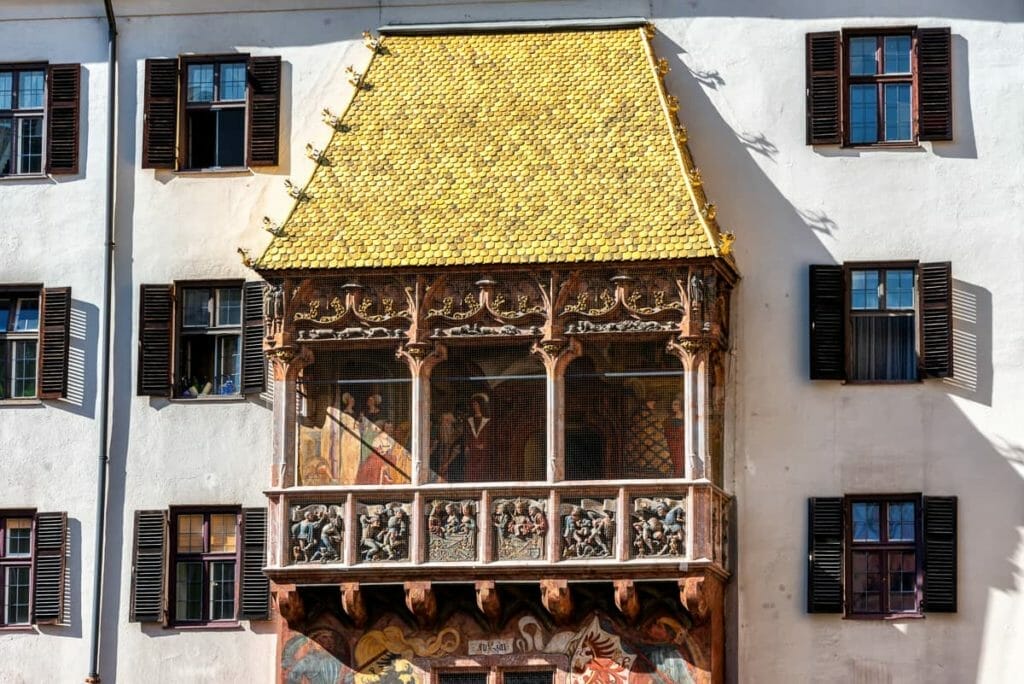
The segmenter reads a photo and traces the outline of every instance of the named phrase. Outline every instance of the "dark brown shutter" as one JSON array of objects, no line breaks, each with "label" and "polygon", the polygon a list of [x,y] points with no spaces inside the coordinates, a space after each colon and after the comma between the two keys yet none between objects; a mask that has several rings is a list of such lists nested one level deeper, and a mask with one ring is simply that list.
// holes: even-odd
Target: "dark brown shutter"
[{"label": "dark brown shutter", "polygon": [[135,520],[132,563],[130,606],[129,620],[135,622],[165,622],[166,585],[167,521],[167,511],[152,510],[135,512]]},{"label": "dark brown shutter", "polygon": [[248,92],[249,125],[248,166],[276,166],[278,162],[281,86],[281,60],[279,56],[250,58],[248,66],[249,87]]},{"label": "dark brown shutter", "polygon": [[160,396],[170,396],[172,384],[172,362],[171,358],[172,340],[173,300],[172,287],[168,285],[141,285],[137,393],[141,395]]},{"label": "dark brown shutter", "polygon": [[807,612],[812,613],[840,613],[843,608],[843,586],[842,582],[843,548],[843,500],[839,498],[819,498],[808,499],[808,564],[807,587]]},{"label": "dark brown shutter", "polygon": [[939,141],[949,141],[953,139],[953,123],[951,69],[951,35],[949,27],[920,29],[917,32],[918,100],[918,123],[920,140]]},{"label": "dark brown shutter", "polygon": [[927,612],[957,612],[957,497],[929,497],[925,496],[923,504],[924,555],[923,610]]},{"label": "dark brown shutter", "polygon": [[267,508],[249,508],[242,511],[242,539],[241,610],[240,615],[241,619],[258,620],[269,620],[269,609],[270,595],[269,580],[263,572],[266,554]]},{"label": "dark brown shutter", "polygon": [[952,337],[952,279],[950,262],[920,264],[920,301],[921,375],[925,377],[949,377],[953,374]]},{"label": "dark brown shutter", "polygon": [[263,311],[263,295],[264,283],[260,281],[245,282],[243,289],[242,394],[263,392],[265,385],[266,358],[263,351],[262,341],[264,332]]},{"label": "dark brown shutter", "polygon": [[806,34],[806,132],[807,144],[838,144],[842,140],[841,117],[841,36],[839,32],[823,32]]},{"label": "dark brown shutter", "polygon": [[71,300],[71,287],[47,288],[41,292],[41,321],[39,347],[38,396],[43,399],[55,399],[66,398],[67,392],[68,360]]},{"label": "dark brown shutter", "polygon": [[177,158],[176,146],[177,136],[179,69],[178,59],[148,59],[145,63],[144,121],[143,125],[142,168],[175,169]]},{"label": "dark brown shutter", "polygon": [[809,269],[810,379],[844,380],[846,375],[844,292],[844,277],[842,265],[811,265]]},{"label": "dark brown shutter", "polygon": [[33,622],[37,624],[70,624],[68,619],[70,579],[68,562],[67,514],[63,512],[37,513],[35,517],[35,575],[33,583]]},{"label": "dark brown shutter", "polygon": [[79,136],[80,80],[81,66],[77,64],[50,65],[48,72],[47,129],[47,172],[53,174],[77,174],[79,170]]}]

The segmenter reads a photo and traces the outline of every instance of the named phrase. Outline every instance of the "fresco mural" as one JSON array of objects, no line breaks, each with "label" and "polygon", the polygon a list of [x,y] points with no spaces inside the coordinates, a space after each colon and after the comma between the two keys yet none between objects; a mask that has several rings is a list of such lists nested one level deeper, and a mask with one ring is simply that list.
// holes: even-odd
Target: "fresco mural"
[{"label": "fresco mural", "polygon": [[[572,626],[556,628],[543,616],[529,612],[507,620],[502,627],[490,631],[464,612],[453,612],[442,625],[426,632],[410,625],[394,614],[385,613],[365,632],[347,627],[320,607],[308,635],[286,629],[279,681],[283,684],[421,684],[434,667],[448,672],[459,665],[474,667],[514,668],[528,661],[535,664],[542,662],[563,673],[566,684],[685,684],[706,681],[701,655],[694,657],[695,641],[682,616],[658,615],[627,625],[613,617],[612,612],[592,611]],[[500,655],[480,655],[486,651],[480,644],[511,644],[511,650],[497,649]]]}]

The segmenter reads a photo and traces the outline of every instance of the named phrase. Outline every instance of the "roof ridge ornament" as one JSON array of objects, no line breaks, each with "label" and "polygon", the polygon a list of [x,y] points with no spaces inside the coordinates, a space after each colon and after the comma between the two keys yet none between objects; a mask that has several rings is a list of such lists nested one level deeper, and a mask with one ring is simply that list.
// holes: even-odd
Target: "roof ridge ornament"
[{"label": "roof ridge ornament", "polygon": [[264,216],[262,220],[262,225],[264,229],[275,237],[280,237],[283,233],[283,228],[274,222],[268,217]]},{"label": "roof ridge ornament", "polygon": [[321,113],[322,121],[335,130],[339,132],[350,132],[350,127],[342,122],[340,117],[336,115],[328,108],[324,108]]},{"label": "roof ridge ornament", "polygon": [[305,147],[306,156],[315,162],[319,165],[327,165],[328,160],[323,151],[317,148],[314,148],[312,144],[307,143]]},{"label": "roof ridge ornament", "polygon": [[284,183],[287,193],[293,198],[300,201],[308,199],[308,196],[303,189],[298,186],[294,185],[290,179],[285,179]]},{"label": "roof ridge ornament", "polygon": [[363,43],[366,48],[377,54],[383,53],[381,40],[375,36],[368,30],[362,32]]}]

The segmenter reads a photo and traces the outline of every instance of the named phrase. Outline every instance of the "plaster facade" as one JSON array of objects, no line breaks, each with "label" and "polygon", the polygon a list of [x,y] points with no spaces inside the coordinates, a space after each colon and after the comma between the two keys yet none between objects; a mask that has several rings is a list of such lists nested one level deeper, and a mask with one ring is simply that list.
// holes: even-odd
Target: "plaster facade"
[{"label": "plaster facade", "polygon": [[[116,233],[111,431],[101,670],[103,681],[274,681],[277,634],[271,624],[243,621],[236,630],[174,631],[128,622],[133,511],[187,504],[264,505],[272,452],[272,411],[262,400],[192,402],[135,396],[139,285],[191,279],[255,278],[236,250],[259,254],[271,238],[259,226],[262,216],[283,217],[291,205],[282,181],[304,183],[314,168],[303,147],[328,140],[320,110],[342,111],[352,92],[343,69],[366,62],[360,32],[390,23],[647,16],[657,26],[654,48],[671,66],[665,86],[680,99],[680,113],[721,225],[736,233],[735,256],[743,277],[734,294],[725,487],[736,497],[733,578],[727,589],[727,677],[729,681],[1012,682],[1024,667],[1024,431],[1018,418],[1024,398],[1024,295],[1019,276],[1024,240],[1014,229],[1024,211],[1024,170],[1017,157],[1024,140],[1024,9],[1017,0],[872,3],[756,2],[370,2],[327,0],[204,3],[116,1],[119,35]],[[83,63],[81,174],[69,178],[0,180],[0,281],[73,287],[69,399],[26,406],[0,405],[1,508],[67,510],[71,526],[71,626],[0,634],[0,679],[13,682],[80,681],[87,672],[92,579],[102,278],[107,66],[102,2],[7,2],[0,18],[0,62],[42,61]],[[920,620],[862,621],[805,613],[806,497],[894,491],[959,496],[959,612]],[[955,377],[909,385],[861,386],[807,380],[807,265],[871,259],[953,261]],[[954,141],[896,151],[804,145],[805,32],[907,24],[952,27]],[[191,174],[140,169],[144,59],[236,52],[283,57],[281,164],[252,172]]]}]

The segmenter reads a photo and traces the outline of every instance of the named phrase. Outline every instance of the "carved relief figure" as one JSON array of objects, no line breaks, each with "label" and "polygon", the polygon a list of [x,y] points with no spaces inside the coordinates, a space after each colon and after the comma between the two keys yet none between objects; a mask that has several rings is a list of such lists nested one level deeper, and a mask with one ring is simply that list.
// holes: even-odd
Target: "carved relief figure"
[{"label": "carved relief figure", "polygon": [[457,420],[453,411],[446,411],[441,414],[440,421],[435,428],[436,432],[431,444],[430,468],[435,480],[441,482],[465,482],[466,457],[463,443],[464,433],[463,427]]},{"label": "carved relief figure", "polygon": [[546,502],[539,500],[515,499],[517,500],[499,499],[495,501],[493,520],[496,530],[495,540],[498,560],[536,560],[544,557],[544,543],[548,529],[548,523],[545,512]]},{"label": "carved relief figure", "polygon": [[671,477],[684,477],[684,443],[685,425],[683,409],[683,397],[680,393],[673,398],[671,405],[671,415],[665,419],[662,425],[664,434],[671,457],[672,466]]},{"label": "carved relief figure", "polygon": [[614,550],[612,542],[614,534],[614,526],[613,513],[616,501],[612,500],[603,503],[585,498],[578,505],[562,504],[562,559],[583,558],[601,558],[613,556]]},{"label": "carved relief figure", "polygon": [[642,498],[634,500],[633,545],[634,557],[669,556],[682,556],[686,554],[685,544],[686,540],[684,500]]},{"label": "carved relief figure", "polygon": [[626,441],[626,455],[629,460],[630,474],[637,477],[672,477],[674,472],[673,458],[668,441],[656,413],[656,401],[652,398],[643,398],[643,388],[636,382],[634,389],[642,403],[641,409],[633,416],[629,426]]},{"label": "carved relief figure", "polygon": [[477,393],[472,396],[470,402],[471,415],[466,418],[466,429],[464,433],[466,465],[466,480],[475,482],[489,480],[489,475],[492,471],[492,445],[491,434],[493,430],[489,414],[489,396],[483,393]]},{"label": "carved relief figure", "polygon": [[453,501],[435,500],[430,506],[428,517],[429,542],[428,547],[428,559],[434,561],[459,561],[474,560],[476,556],[477,527],[475,504],[472,500]]},{"label": "carved relief figure", "polygon": [[340,562],[342,557],[343,523],[342,505],[313,504],[305,506],[293,506],[291,510],[291,523],[290,534],[292,559],[294,563],[331,562]]},{"label": "carved relief figure", "polygon": [[409,521],[409,504],[393,502],[388,504],[376,506],[366,506],[359,516],[360,530],[360,553],[362,561],[396,561],[408,559],[410,526]]}]

